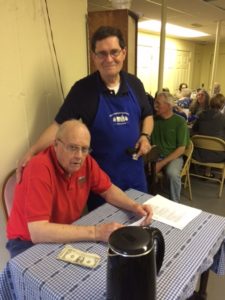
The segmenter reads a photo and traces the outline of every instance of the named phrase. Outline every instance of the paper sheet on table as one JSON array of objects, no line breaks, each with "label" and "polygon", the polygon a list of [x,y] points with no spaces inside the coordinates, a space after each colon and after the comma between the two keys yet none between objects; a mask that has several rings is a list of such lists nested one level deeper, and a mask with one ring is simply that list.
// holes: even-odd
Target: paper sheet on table
[{"label": "paper sheet on table", "polygon": [[[159,195],[156,195],[145,202],[144,204],[149,204],[152,206],[153,210],[153,220],[156,220],[182,230],[185,226],[201,213],[200,209],[193,208],[186,205],[181,204],[177,203]],[[131,224],[132,226],[136,226],[140,225],[144,218],[143,218],[139,220],[138,221]]]}]

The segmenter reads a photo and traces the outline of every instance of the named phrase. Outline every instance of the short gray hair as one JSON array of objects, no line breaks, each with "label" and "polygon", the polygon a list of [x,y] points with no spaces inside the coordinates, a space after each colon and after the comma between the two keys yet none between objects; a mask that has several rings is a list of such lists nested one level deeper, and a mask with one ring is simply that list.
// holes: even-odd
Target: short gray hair
[{"label": "short gray hair", "polygon": [[157,99],[158,97],[162,97],[164,98],[164,102],[170,104],[172,106],[176,105],[175,104],[175,98],[168,92],[159,92],[157,95]]}]

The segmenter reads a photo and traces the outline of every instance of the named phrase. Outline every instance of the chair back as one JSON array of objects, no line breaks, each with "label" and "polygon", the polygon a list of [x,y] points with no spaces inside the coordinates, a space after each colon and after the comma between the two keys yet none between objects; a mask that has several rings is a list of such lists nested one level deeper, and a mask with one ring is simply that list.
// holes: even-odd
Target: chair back
[{"label": "chair back", "polygon": [[6,219],[7,221],[12,207],[14,191],[16,183],[16,170],[12,170],[7,176],[3,184],[2,192],[2,196],[3,208]]},{"label": "chair back", "polygon": [[185,149],[185,151],[183,155],[185,158],[185,162],[181,171],[181,177],[185,176],[185,174],[186,176],[188,171],[189,173],[190,162],[191,164],[191,159],[194,147],[193,144],[194,143],[190,140],[188,145]]},{"label": "chair back", "polygon": [[143,156],[144,162],[145,171],[148,187],[148,192],[155,196],[156,193],[156,162],[158,161],[160,154],[160,149],[158,146],[154,145],[153,145],[151,149],[147,154]]},{"label": "chair back", "polygon": [[151,149],[148,153],[143,156],[144,160],[144,163],[147,164],[153,162],[157,162],[159,158],[160,154],[160,148],[156,145],[152,145]]},{"label": "chair back", "polygon": [[225,151],[225,141],[219,138],[211,136],[199,135],[196,135],[192,136],[192,141],[194,145],[195,148],[205,149],[213,151]]},{"label": "chair back", "polygon": [[[198,148],[212,151],[225,152],[225,141],[222,139],[216,137],[210,136],[199,135],[195,135],[191,137],[194,145],[194,148]],[[225,178],[225,162],[205,162],[199,161],[193,158],[192,158],[191,162],[192,164],[210,168],[214,168],[220,171],[219,172],[220,177],[212,177],[204,175],[205,174],[192,173],[189,175],[193,176],[219,182],[220,184],[219,194],[219,198],[223,197],[222,196],[223,189]]]}]

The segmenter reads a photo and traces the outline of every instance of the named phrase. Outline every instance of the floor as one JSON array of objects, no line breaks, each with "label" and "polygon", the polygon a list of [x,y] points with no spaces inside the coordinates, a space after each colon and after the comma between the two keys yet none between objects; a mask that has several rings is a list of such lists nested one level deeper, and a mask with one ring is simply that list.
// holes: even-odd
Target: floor
[{"label": "floor", "polygon": [[[225,217],[225,186],[221,199],[217,198],[217,194],[219,190],[218,184],[203,180],[192,177],[191,180],[193,196],[193,200],[191,203],[188,197],[188,190],[182,190],[181,203],[195,207],[200,208],[208,212],[220,215]],[[221,300],[225,299],[225,276],[218,276],[211,272],[210,271],[210,275],[208,285],[208,295],[207,300]],[[0,224],[0,271],[4,268],[5,264],[9,258],[8,254],[5,248],[6,237],[5,236],[5,222],[1,221]],[[2,209],[0,209],[0,220],[3,220]]]}]

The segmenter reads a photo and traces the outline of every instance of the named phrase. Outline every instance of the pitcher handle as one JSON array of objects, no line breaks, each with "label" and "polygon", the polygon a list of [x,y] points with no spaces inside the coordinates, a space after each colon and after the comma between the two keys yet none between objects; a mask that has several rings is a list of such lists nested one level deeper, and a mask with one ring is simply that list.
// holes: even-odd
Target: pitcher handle
[{"label": "pitcher handle", "polygon": [[116,253],[111,250],[113,249],[108,248],[108,253],[107,253],[109,257],[113,257],[118,255]]},{"label": "pitcher handle", "polygon": [[165,251],[165,242],[163,236],[161,232],[158,228],[152,227],[144,227],[152,236],[154,243],[156,240],[156,266],[157,276],[161,268],[163,262]]}]

